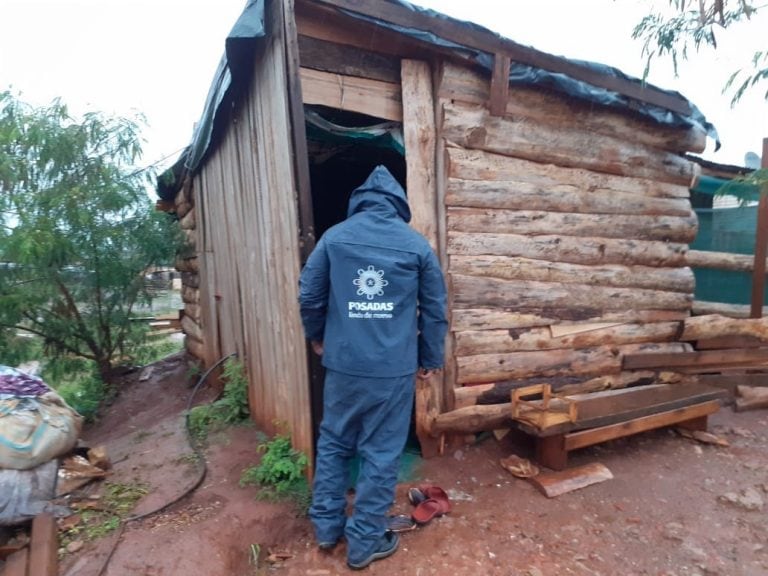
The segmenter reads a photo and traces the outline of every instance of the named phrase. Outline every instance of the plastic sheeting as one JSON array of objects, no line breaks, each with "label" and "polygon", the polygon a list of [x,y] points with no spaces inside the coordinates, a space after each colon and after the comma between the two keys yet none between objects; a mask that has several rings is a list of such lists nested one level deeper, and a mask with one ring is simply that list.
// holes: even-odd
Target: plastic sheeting
[{"label": "plastic sheeting", "polygon": [[327,142],[340,143],[363,141],[367,144],[395,150],[402,155],[406,154],[401,123],[395,122],[387,122],[361,127],[347,127],[336,124],[322,117],[320,113],[308,107],[305,107],[305,117],[307,124],[307,131],[310,138]]},{"label": "plastic sheeting", "polygon": [[0,526],[11,526],[23,523],[44,512],[50,512],[57,516],[69,515],[69,511],[65,508],[55,505],[50,502],[55,496],[57,477],[58,463],[55,459],[30,470],[6,470],[0,469]]}]

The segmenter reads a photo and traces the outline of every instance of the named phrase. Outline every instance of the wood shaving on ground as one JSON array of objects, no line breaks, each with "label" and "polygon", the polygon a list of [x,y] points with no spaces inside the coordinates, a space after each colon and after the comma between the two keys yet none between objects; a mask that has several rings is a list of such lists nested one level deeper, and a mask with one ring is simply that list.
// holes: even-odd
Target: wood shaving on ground
[{"label": "wood shaving on ground", "polygon": [[718,445],[716,446],[726,447],[731,446],[727,440],[709,432],[698,430],[690,430],[683,428],[676,428],[676,432],[685,438],[692,439],[705,444]]},{"label": "wood shaving on ground", "polygon": [[504,458],[499,461],[500,465],[514,476],[520,478],[530,478],[539,474],[539,470],[538,467],[528,460],[513,454],[505,458]]}]

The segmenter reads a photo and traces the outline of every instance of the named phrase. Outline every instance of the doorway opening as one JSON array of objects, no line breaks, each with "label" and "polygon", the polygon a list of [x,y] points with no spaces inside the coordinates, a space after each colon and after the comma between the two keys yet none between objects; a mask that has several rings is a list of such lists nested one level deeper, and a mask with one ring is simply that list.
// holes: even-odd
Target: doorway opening
[{"label": "doorway opening", "polygon": [[[305,105],[305,112],[315,235],[318,241],[328,229],[346,218],[349,199],[352,191],[363,183],[374,168],[379,165],[384,165],[405,190],[406,180],[406,167],[401,123],[388,121],[363,114],[319,106]],[[317,441],[323,411],[322,407],[324,370],[317,355],[310,354],[311,403],[314,441]]]}]

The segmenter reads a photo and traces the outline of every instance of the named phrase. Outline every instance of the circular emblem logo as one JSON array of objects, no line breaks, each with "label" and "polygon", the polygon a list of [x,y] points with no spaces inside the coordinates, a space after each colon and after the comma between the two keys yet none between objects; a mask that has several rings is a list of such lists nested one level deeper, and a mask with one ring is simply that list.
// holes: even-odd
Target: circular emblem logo
[{"label": "circular emblem logo", "polygon": [[383,278],[384,270],[375,270],[374,265],[369,265],[367,269],[358,269],[358,278],[353,280],[353,284],[358,287],[357,294],[360,296],[365,295],[369,301],[375,297],[384,295],[383,288],[388,285],[388,281]]}]

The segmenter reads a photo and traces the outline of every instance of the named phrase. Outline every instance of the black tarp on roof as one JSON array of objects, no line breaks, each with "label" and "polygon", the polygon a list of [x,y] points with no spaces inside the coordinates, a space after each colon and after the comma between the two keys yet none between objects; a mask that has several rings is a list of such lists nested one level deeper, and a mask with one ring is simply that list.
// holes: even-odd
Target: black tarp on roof
[{"label": "black tarp on roof", "polygon": [[[191,142],[174,165],[158,178],[157,193],[162,200],[172,200],[180,186],[185,174],[194,174],[201,166],[221,123],[221,112],[233,99],[236,86],[248,81],[253,54],[258,42],[266,35],[264,14],[265,0],[250,0],[225,40],[226,51],[220,62]],[[620,110],[630,110],[661,124],[683,127],[688,126],[702,129],[719,144],[715,128],[689,100],[690,113],[686,115],[639,101],[609,89],[597,87],[564,74],[513,62],[510,71],[510,84],[518,86],[535,86],[565,94],[574,98]],[[489,70],[493,69],[493,56],[439,37],[433,33],[415,28],[399,26],[353,12],[343,11],[348,16],[373,23],[426,43],[457,52]],[[416,6],[404,0],[377,0],[392,3],[433,18],[437,18],[500,38],[497,34],[474,23],[457,20],[429,9]],[[561,58],[566,61],[596,70],[600,75],[618,77],[643,86],[643,81],[627,75],[615,68],[600,64]],[[661,90],[666,93],[684,98],[677,92]]]}]

